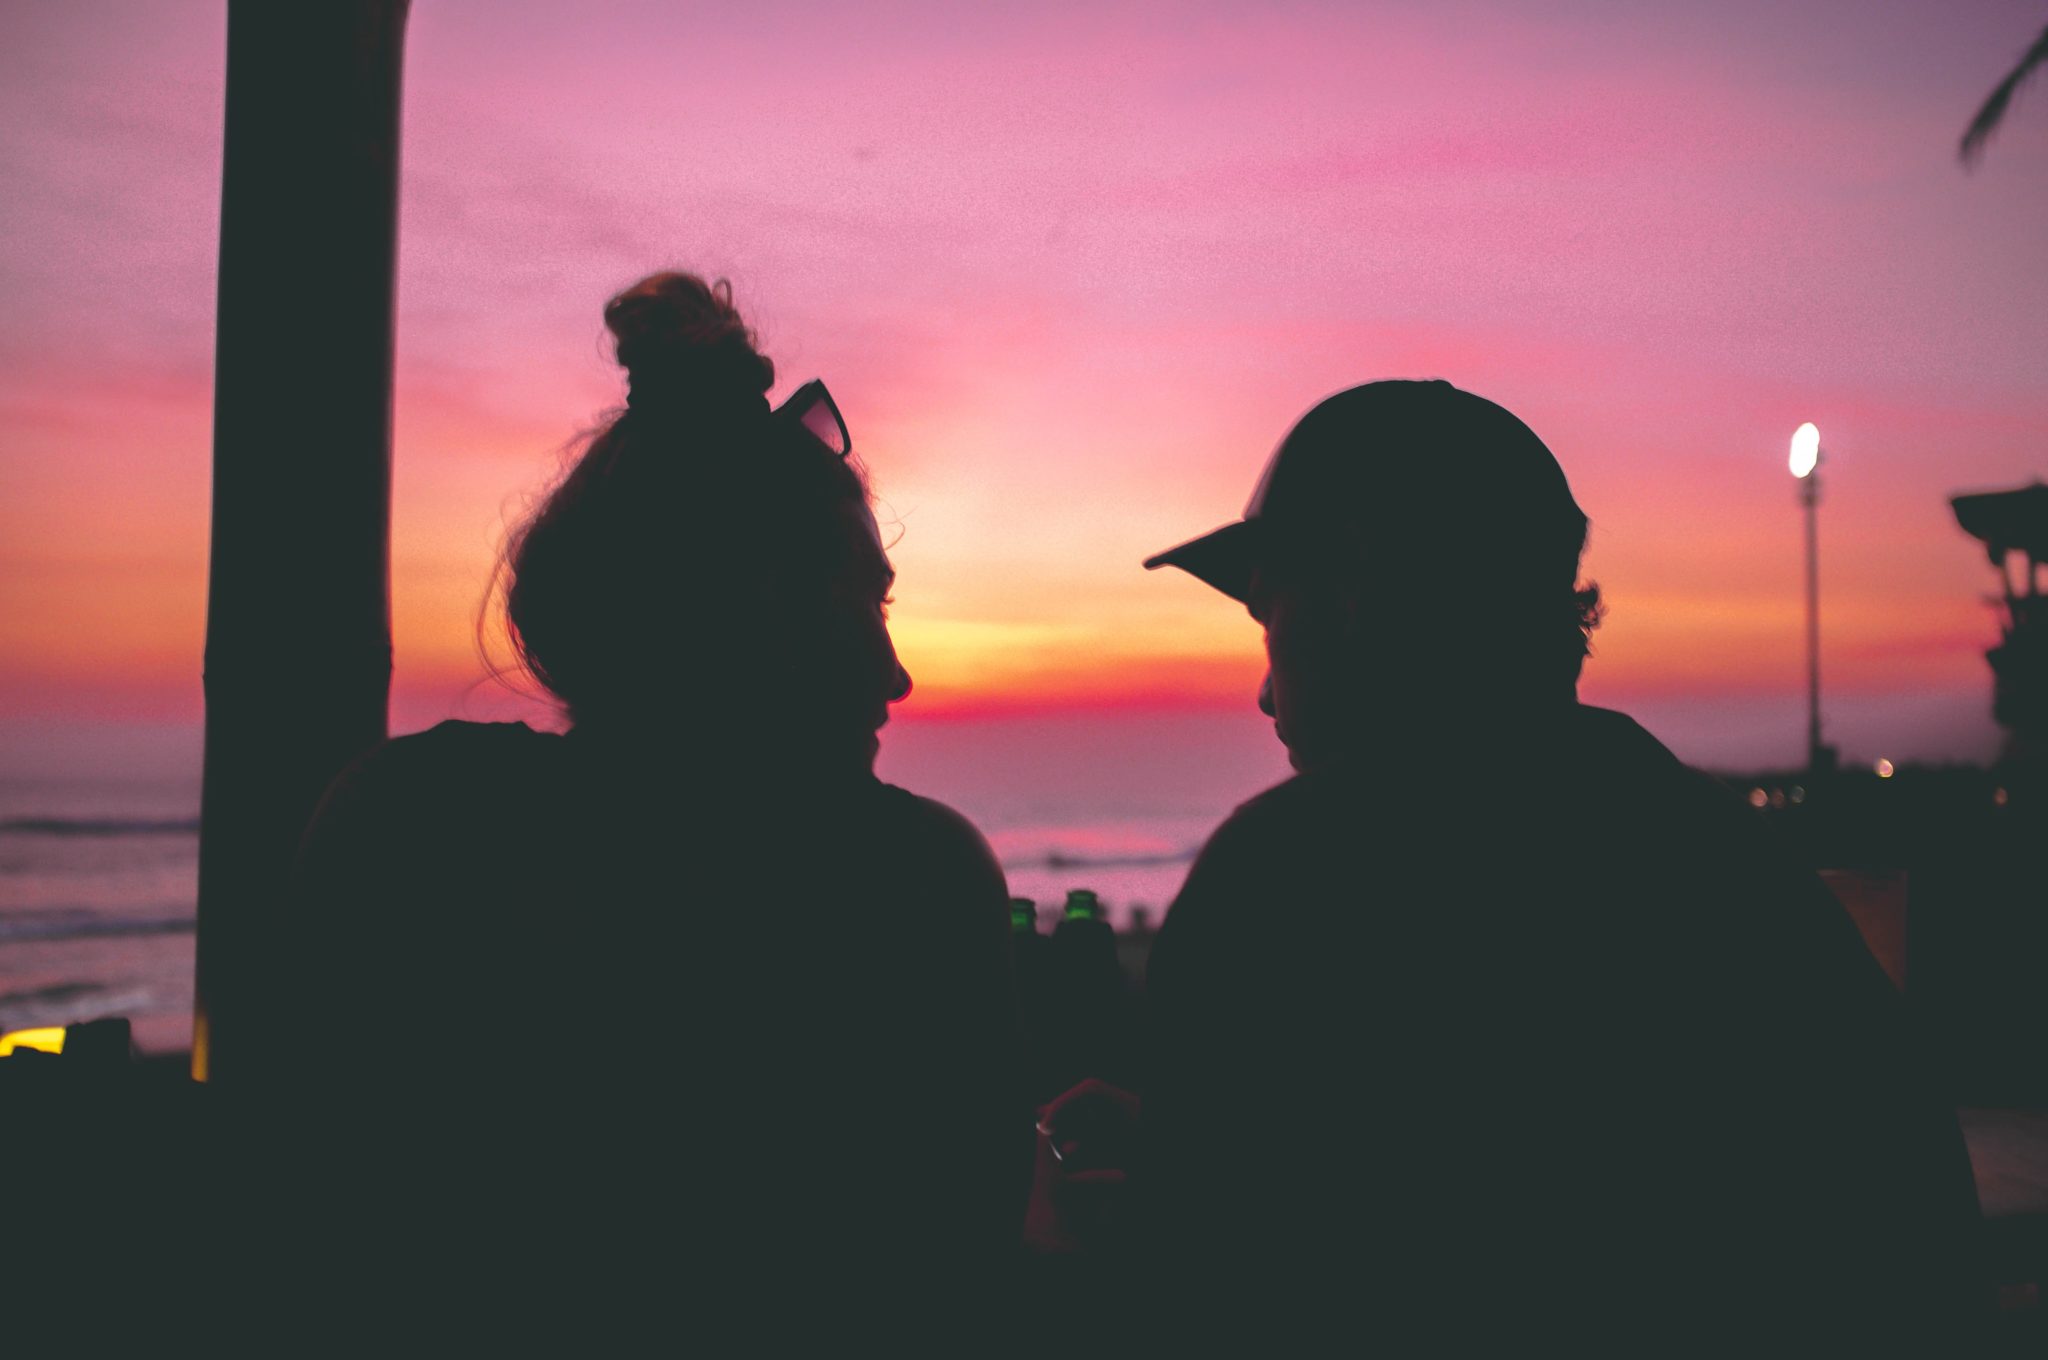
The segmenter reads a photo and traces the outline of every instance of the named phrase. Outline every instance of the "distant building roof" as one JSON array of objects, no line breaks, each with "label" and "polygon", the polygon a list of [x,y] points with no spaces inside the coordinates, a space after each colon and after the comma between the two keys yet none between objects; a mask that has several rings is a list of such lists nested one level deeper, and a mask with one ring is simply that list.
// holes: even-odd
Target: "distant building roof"
[{"label": "distant building roof", "polygon": [[1955,496],[1950,500],[1961,528],[1988,545],[1995,560],[2011,549],[2023,550],[2036,560],[2048,560],[2048,486],[2038,481],[2016,490]]}]

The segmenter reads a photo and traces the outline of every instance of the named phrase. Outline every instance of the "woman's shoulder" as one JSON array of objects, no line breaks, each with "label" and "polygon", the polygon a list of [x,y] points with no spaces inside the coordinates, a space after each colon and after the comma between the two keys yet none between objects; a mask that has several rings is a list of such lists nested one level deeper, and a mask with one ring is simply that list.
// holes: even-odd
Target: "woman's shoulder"
[{"label": "woman's shoulder", "polygon": [[939,800],[916,794],[892,784],[876,781],[873,793],[884,824],[902,840],[906,850],[923,851],[972,871],[989,873],[1000,879],[1001,871],[993,849],[979,828],[962,813]]},{"label": "woman's shoulder", "polygon": [[886,814],[907,826],[917,828],[938,837],[982,840],[979,829],[963,814],[939,800],[915,793],[896,785],[877,780],[873,786],[874,795]]},{"label": "woman's shoulder", "polygon": [[559,755],[560,737],[536,731],[523,723],[479,723],[450,720],[422,732],[387,739],[346,766],[329,787],[323,803],[323,814],[372,805],[400,805],[424,810],[461,805],[510,793],[545,772]]},{"label": "woman's shoulder", "polygon": [[388,739],[376,749],[387,752],[404,752],[411,758],[489,755],[547,750],[559,746],[563,739],[560,734],[535,730],[523,722],[476,722],[460,720],[446,720],[429,729]]},{"label": "woman's shoulder", "polygon": [[392,772],[417,775],[439,770],[468,771],[495,766],[522,766],[544,759],[562,743],[560,735],[537,731],[522,722],[481,723],[449,719],[428,730],[386,739],[351,765],[349,771]]}]

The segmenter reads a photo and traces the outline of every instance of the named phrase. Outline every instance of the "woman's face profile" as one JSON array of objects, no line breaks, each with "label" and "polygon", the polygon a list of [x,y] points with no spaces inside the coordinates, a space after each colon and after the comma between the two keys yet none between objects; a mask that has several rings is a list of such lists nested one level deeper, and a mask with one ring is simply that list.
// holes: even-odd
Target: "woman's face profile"
[{"label": "woman's face profile", "polygon": [[878,743],[875,735],[888,720],[888,707],[911,692],[911,679],[898,660],[887,624],[887,608],[894,576],[872,511],[863,503],[848,500],[835,515],[834,569],[827,597],[812,684],[805,684],[827,725],[865,743],[870,760]]}]

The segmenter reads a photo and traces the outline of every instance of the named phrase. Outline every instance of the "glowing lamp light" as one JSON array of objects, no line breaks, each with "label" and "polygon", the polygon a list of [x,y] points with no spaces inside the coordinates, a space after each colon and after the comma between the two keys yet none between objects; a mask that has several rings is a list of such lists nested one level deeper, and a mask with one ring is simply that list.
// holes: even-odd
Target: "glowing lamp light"
[{"label": "glowing lamp light", "polygon": [[1874,770],[1878,778],[1891,778],[1895,772],[1895,764],[1888,759],[1879,758],[1875,763]]},{"label": "glowing lamp light", "polygon": [[64,1027],[41,1027],[14,1031],[0,1035],[0,1057],[8,1056],[18,1049],[34,1049],[53,1054],[62,1053],[65,1034]]},{"label": "glowing lamp light", "polygon": [[1792,439],[1790,449],[1790,470],[1795,477],[1804,478],[1810,475],[1816,467],[1819,459],[1820,437],[1816,425],[1810,421],[1799,426]]}]

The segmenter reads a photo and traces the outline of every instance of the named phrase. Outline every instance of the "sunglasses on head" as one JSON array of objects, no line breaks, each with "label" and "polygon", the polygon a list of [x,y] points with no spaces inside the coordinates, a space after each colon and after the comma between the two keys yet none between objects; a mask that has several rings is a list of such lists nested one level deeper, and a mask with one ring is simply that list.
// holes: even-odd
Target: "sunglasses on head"
[{"label": "sunglasses on head", "polygon": [[773,412],[775,418],[789,421],[801,427],[831,454],[844,459],[852,453],[852,443],[845,421],[822,380],[814,379],[803,385]]}]

